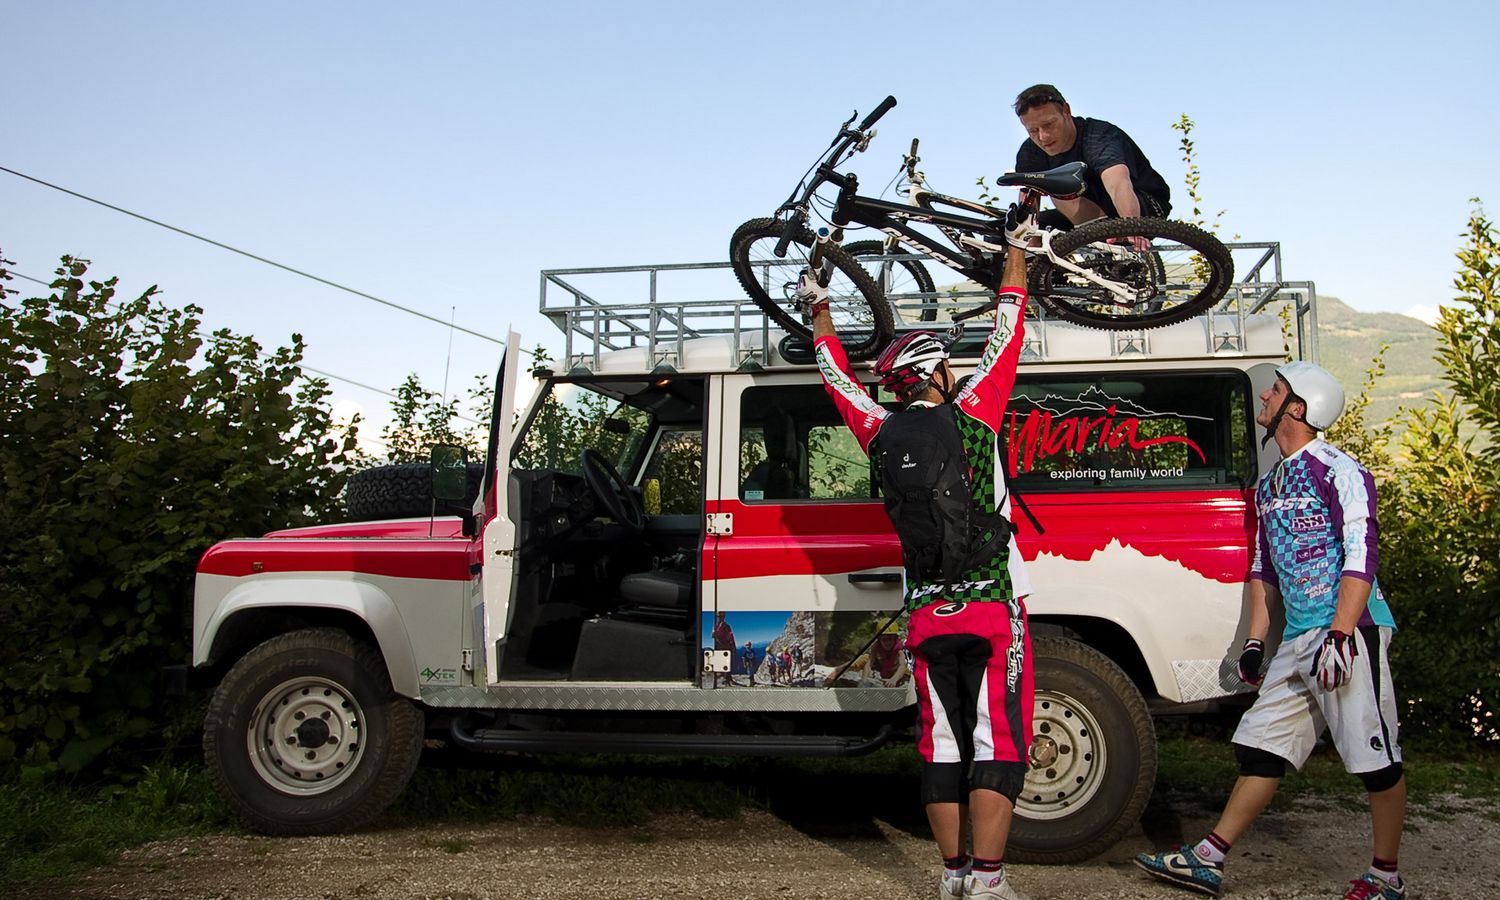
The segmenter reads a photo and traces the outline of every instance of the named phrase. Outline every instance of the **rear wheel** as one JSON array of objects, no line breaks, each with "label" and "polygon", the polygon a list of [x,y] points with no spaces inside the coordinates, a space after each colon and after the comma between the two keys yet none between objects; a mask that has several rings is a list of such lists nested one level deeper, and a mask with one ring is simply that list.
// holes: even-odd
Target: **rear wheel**
[{"label": "rear wheel", "polygon": [[[813,332],[797,309],[796,292],[798,277],[806,267],[815,236],[804,226],[796,226],[784,257],[777,257],[773,249],[784,233],[785,221],[762,217],[742,224],[731,237],[730,260],[736,276],[749,296],[776,323],[791,334],[811,341]],[[887,342],[894,329],[890,307],[869,272],[835,243],[824,247],[824,256],[835,269],[829,288],[830,312],[847,355],[853,360],[871,356]]]},{"label": "rear wheel", "polygon": [[903,320],[931,322],[935,320],[937,311],[932,294],[936,291],[933,279],[923,263],[916,259],[872,259],[868,258],[910,254],[903,246],[888,250],[884,241],[868,240],[843,244],[843,250],[862,264],[871,275],[882,294],[891,305],[895,316]]},{"label": "rear wheel", "polygon": [[1111,847],[1138,821],[1151,795],[1157,767],[1156,737],[1145,701],[1129,677],[1109,657],[1077,641],[1058,638],[1034,638],[1035,697],[1031,762],[1022,792],[1017,798],[1009,845],[1016,861],[1057,864],[1085,860]]},{"label": "rear wheel", "polygon": [[[1101,284],[1037,257],[1038,270],[1031,283],[1033,297],[1058,317],[1082,325],[1113,330],[1155,328],[1188,319],[1213,306],[1226,292],[1233,279],[1233,260],[1227,248],[1210,233],[1186,223],[1150,218],[1099,219],[1055,236],[1051,245],[1054,252],[1075,266],[1109,284]],[[1140,237],[1152,241],[1150,250],[1143,252],[1109,240]]]}]

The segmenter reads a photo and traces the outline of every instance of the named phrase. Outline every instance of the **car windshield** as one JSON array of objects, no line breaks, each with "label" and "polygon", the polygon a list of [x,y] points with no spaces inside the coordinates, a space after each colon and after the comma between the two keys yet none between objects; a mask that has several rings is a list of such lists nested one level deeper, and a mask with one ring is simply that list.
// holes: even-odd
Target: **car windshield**
[{"label": "car windshield", "polygon": [[544,469],[581,474],[580,457],[583,449],[592,449],[601,454],[629,477],[651,423],[651,414],[629,405],[605,390],[610,387],[551,381],[543,388],[546,392],[521,441],[515,457],[515,466],[525,469]]}]

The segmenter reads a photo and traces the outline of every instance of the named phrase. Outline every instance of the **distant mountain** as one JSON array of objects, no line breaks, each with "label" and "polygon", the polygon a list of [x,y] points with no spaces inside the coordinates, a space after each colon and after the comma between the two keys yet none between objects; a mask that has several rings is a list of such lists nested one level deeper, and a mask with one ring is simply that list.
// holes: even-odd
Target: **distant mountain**
[{"label": "distant mountain", "polygon": [[1432,327],[1417,319],[1397,313],[1357,311],[1335,297],[1319,294],[1318,301],[1320,363],[1342,382],[1351,395],[1359,390],[1382,343],[1391,345],[1385,356],[1387,372],[1376,382],[1367,416],[1367,423],[1372,426],[1392,418],[1400,406],[1420,406],[1433,390],[1447,387],[1442,380],[1442,368],[1435,358],[1437,333]]}]

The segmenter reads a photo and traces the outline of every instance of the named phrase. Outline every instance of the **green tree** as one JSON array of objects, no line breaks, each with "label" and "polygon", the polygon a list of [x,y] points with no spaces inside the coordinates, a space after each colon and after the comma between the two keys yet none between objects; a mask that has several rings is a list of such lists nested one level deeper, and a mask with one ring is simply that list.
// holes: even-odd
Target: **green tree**
[{"label": "green tree", "polygon": [[219,539],[307,523],[335,513],[357,427],[333,439],[326,382],[301,375],[304,341],[293,334],[291,345],[266,352],[255,340],[223,329],[203,336],[198,306],[171,307],[158,302],[154,285],[134,299],[116,302],[116,279],[86,280],[88,261],[64,256],[48,296],[18,300],[0,284],[0,630],[6,637],[0,648],[0,760],[77,770],[113,745],[170,730],[171,712],[159,689],[161,665],[188,661],[191,593],[196,560]]},{"label": "green tree", "polygon": [[1440,314],[1438,357],[1453,393],[1441,393],[1426,406],[1408,410],[1394,424],[1395,461],[1380,480],[1381,580],[1397,609],[1402,632],[1392,647],[1407,705],[1402,731],[1440,739],[1449,735],[1500,742],[1500,721],[1493,717],[1500,702],[1500,664],[1495,663],[1494,636],[1500,633],[1500,435],[1500,264],[1494,227],[1476,202],[1458,258],[1461,265],[1454,284],[1459,294]]},{"label": "green tree", "polygon": [[[459,414],[459,398],[445,400],[438,394],[425,388],[416,374],[412,373],[396,388],[396,396],[390,405],[394,420],[381,431],[381,442],[386,446],[386,461],[393,464],[428,462],[431,446],[440,443],[465,446],[471,460],[477,461],[483,454],[481,435],[477,428],[468,426]],[[479,387],[470,391],[472,397],[484,390],[482,378]],[[486,411],[488,406],[475,403],[476,407]]]},{"label": "green tree", "polygon": [[1500,479],[1496,467],[1500,425],[1496,418],[1496,384],[1500,377],[1496,313],[1500,311],[1498,256],[1493,226],[1477,205],[1469,221],[1455,284],[1459,296],[1440,313],[1438,355],[1452,393],[1441,393],[1424,406],[1408,409],[1390,423],[1370,432],[1363,414],[1375,382],[1384,372],[1384,348],[1370,369],[1362,390],[1330,433],[1330,439],[1364,461],[1378,485],[1382,586],[1396,609],[1401,630],[1391,649],[1404,697],[1403,731],[1435,742],[1456,738],[1500,741],[1500,724],[1492,717],[1500,696],[1500,667],[1493,662],[1493,635],[1500,631]]}]

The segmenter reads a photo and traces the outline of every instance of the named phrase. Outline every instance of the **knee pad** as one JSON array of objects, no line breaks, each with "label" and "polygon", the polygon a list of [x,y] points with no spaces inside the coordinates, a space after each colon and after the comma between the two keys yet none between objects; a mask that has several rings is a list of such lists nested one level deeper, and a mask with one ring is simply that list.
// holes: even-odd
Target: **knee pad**
[{"label": "knee pad", "polygon": [[1357,774],[1369,793],[1379,793],[1391,789],[1399,782],[1403,775],[1403,766],[1401,762],[1396,762],[1382,769],[1371,772]]},{"label": "knee pad", "polygon": [[921,770],[921,801],[924,805],[934,803],[962,803],[967,802],[963,763],[923,763]]},{"label": "knee pad", "polygon": [[1240,767],[1240,774],[1245,776],[1281,778],[1285,775],[1287,760],[1264,750],[1236,744],[1234,748],[1235,755]]},{"label": "knee pad", "polygon": [[1026,773],[1026,765],[1020,762],[976,761],[973,766],[973,771],[970,781],[970,790],[985,789],[998,793],[1014,803],[1023,787]]}]

